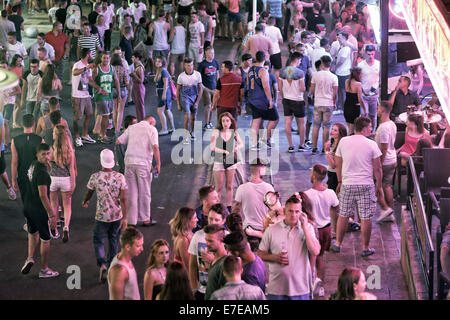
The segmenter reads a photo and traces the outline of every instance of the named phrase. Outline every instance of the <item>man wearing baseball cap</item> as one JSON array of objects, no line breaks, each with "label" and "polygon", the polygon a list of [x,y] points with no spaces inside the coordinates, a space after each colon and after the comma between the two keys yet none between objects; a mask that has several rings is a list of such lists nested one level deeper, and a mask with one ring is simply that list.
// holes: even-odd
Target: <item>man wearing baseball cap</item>
[{"label": "man wearing baseball cap", "polygon": [[[92,174],[87,185],[88,190],[82,203],[83,208],[87,208],[95,190],[97,193],[97,205],[94,229],[94,248],[98,267],[100,268],[99,273],[99,282],[105,283],[108,267],[118,251],[119,245],[120,230],[124,230],[127,226],[126,195],[127,186],[124,175],[112,169],[115,165],[114,154],[110,149],[103,149],[100,154],[101,171]],[[106,258],[105,251],[105,241],[107,238],[109,246],[108,258]]]}]

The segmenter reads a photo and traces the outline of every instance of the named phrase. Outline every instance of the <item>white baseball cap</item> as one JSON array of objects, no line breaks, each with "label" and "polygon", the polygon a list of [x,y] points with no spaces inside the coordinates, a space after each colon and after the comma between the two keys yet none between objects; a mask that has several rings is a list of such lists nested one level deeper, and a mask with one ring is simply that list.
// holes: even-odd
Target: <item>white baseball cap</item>
[{"label": "white baseball cap", "polygon": [[114,167],[115,165],[114,157],[114,153],[109,149],[103,149],[100,154],[100,161],[103,168],[110,169]]}]

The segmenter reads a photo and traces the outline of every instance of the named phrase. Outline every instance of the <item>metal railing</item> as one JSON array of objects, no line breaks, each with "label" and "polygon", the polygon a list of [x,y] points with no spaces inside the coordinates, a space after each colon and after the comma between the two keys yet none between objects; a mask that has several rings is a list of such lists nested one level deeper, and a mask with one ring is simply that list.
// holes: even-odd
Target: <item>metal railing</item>
[{"label": "metal railing", "polygon": [[434,258],[435,250],[432,239],[427,217],[417,176],[413,159],[409,156],[408,163],[408,168],[409,172],[408,179],[411,179],[410,184],[412,187],[412,193],[408,193],[408,207],[413,223],[416,243],[419,253],[420,263],[428,291],[429,300],[432,300],[434,295]]}]

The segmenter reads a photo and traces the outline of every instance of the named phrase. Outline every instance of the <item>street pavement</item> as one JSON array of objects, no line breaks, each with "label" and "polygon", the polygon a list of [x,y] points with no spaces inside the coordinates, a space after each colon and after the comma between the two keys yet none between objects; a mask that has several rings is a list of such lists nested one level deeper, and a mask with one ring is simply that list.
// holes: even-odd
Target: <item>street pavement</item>
[{"label": "street pavement", "polygon": [[[81,202],[86,190],[86,184],[91,174],[100,169],[99,160],[99,152],[106,147],[112,149],[113,145],[103,145],[95,144],[76,149],[78,170],[77,187],[73,196],[70,241],[64,244],[61,239],[52,241],[49,266],[60,272],[60,277],[53,279],[38,279],[40,257],[37,249],[35,257],[36,263],[29,274],[25,276],[19,272],[27,255],[27,234],[21,229],[24,223],[21,200],[9,201],[2,185],[0,188],[0,213],[2,217],[0,228],[0,284],[0,299],[65,299],[98,300],[108,299],[107,285],[97,283],[98,274],[92,242],[95,211],[95,195],[88,209],[81,208]],[[197,190],[209,181],[209,167],[199,160],[198,152],[192,150],[187,162],[180,164],[174,164],[172,154],[179,146],[180,141],[167,135],[159,138],[162,166],[160,176],[152,182],[152,217],[159,222],[155,227],[138,227],[144,234],[144,252],[134,260],[142,295],[142,283],[151,244],[155,239],[162,238],[170,241],[171,237],[168,222],[179,207],[184,206],[195,207],[199,205],[197,198]],[[381,272],[381,289],[368,290],[380,299],[408,299],[400,267],[400,238],[396,222],[379,225],[374,223],[371,245],[377,252],[369,258],[360,258],[361,240],[360,232],[347,234],[340,254],[325,253],[327,275],[324,285],[327,298],[336,288],[338,276],[344,267],[353,266],[360,267],[365,273],[370,265],[378,265]],[[272,156],[272,168],[279,168],[273,175],[275,190],[279,191],[284,200],[294,192],[310,188],[309,174],[310,168],[316,163],[327,164],[324,155],[311,155],[310,152],[289,154],[285,137],[281,102],[279,102],[280,122],[274,138],[275,146],[267,155]],[[219,62],[228,59],[233,61],[236,45],[225,41],[216,41],[215,47],[216,58]],[[154,84],[150,83],[145,100],[146,110],[157,119],[157,129],[160,128],[156,110],[156,101]],[[62,96],[62,108],[63,116],[71,126],[72,118],[72,111],[70,103],[70,86],[64,85]],[[50,30],[46,14],[32,16],[25,15],[25,26],[30,21],[43,32]],[[81,289],[70,289],[72,281],[71,275],[73,266],[81,271]],[[238,128],[248,129],[252,118],[244,115],[238,118]],[[208,134],[203,140],[198,133],[198,140],[191,145],[204,149],[209,143]],[[174,108],[175,124],[178,129],[183,127],[183,114]],[[125,108],[125,114],[135,114],[134,106]],[[333,116],[333,122],[344,122],[342,115]],[[24,43],[28,48],[35,40],[24,38]],[[204,107],[200,106],[197,119],[202,120]],[[116,31],[113,35],[113,45],[118,42]],[[6,158],[9,175],[10,154]],[[294,145],[298,144],[298,136],[294,135]],[[21,130],[13,130],[13,136],[19,134]],[[188,163],[191,157],[196,159],[192,165]],[[323,147],[319,141],[319,151]],[[250,142],[246,140],[247,150]],[[216,119],[215,113],[212,119]]]}]

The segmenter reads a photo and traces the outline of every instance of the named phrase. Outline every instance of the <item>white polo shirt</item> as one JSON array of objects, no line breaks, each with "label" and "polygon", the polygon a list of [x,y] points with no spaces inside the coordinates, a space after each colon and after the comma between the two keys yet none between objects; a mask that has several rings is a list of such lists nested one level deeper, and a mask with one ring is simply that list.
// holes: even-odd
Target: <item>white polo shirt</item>
[{"label": "white polo shirt", "polygon": [[[300,225],[291,229],[283,220],[266,229],[259,247],[260,251],[267,251],[273,254],[281,254],[283,241],[286,246],[289,264],[285,266],[274,262],[268,262],[269,267],[268,269],[269,281],[266,290],[266,294],[279,295],[296,296],[308,294],[312,291],[312,280],[308,249],[306,243],[306,237]],[[308,222],[307,231],[311,236],[315,236],[314,227]]]}]

